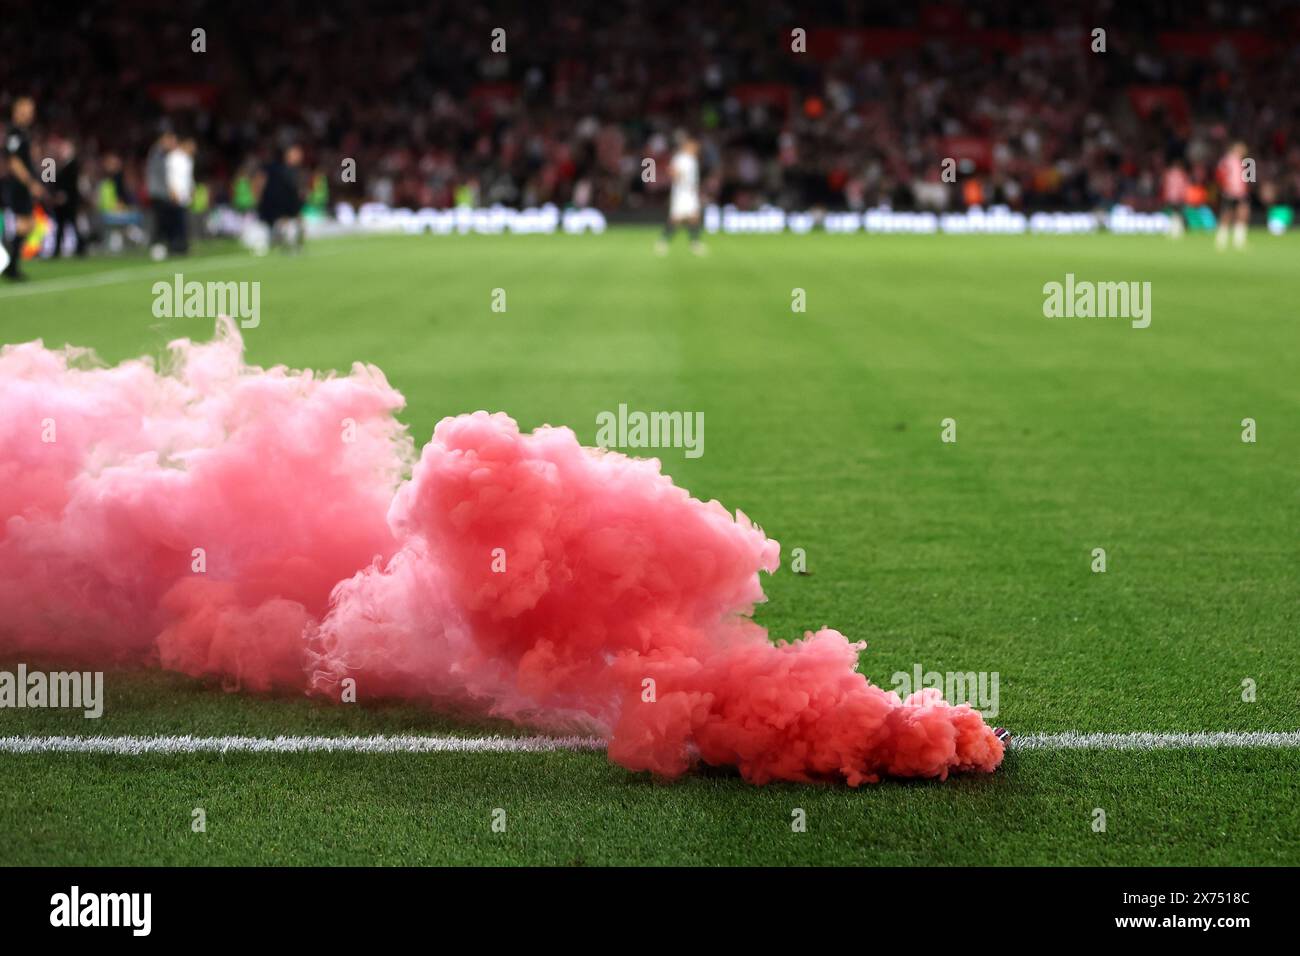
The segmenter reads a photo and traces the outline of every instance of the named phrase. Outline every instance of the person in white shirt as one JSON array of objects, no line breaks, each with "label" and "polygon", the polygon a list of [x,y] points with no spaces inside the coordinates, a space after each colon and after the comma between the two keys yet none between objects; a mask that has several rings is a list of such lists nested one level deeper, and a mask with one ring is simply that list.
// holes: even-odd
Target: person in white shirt
[{"label": "person in white shirt", "polygon": [[701,213],[699,159],[699,143],[691,137],[679,134],[679,149],[672,159],[670,169],[672,179],[669,208],[669,217],[663,233],[656,245],[656,251],[661,255],[667,254],[670,242],[678,226],[683,225],[687,228],[692,252],[702,256],[706,250],[700,239]]},{"label": "person in white shirt", "polygon": [[171,219],[168,237],[172,252],[184,253],[188,251],[188,209],[193,199],[194,189],[194,157],[196,150],[195,141],[190,137],[177,143],[175,147],[166,154],[165,161],[166,184],[171,207],[168,212]]}]

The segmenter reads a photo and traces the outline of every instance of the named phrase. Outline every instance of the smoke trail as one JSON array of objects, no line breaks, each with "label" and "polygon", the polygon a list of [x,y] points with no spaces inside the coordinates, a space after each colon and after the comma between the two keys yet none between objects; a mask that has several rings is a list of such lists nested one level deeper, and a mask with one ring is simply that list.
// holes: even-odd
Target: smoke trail
[{"label": "smoke trail", "polygon": [[693,499],[658,470],[660,463],[582,447],[569,429],[545,427],[524,435],[508,416],[482,412],[442,420],[419,457],[394,414],[404,402],[376,367],[357,364],[346,377],[246,366],[234,324],[223,322],[212,343],[173,342],[161,367],[145,358],[105,368],[88,351],[29,343],[0,350],[0,652],[63,657],[81,662],[150,664],[256,691],[304,691],[335,698],[341,681],[351,677],[366,697],[400,697],[494,714],[548,729],[588,729],[608,738],[610,757],[626,767],[676,777],[698,761],[736,767],[750,781],[840,779],[854,785],[888,775],[944,777],[953,770],[994,770],[1004,749],[977,712],[927,691],[904,700],[869,684],[855,669],[861,646],[826,628],[789,644],[773,644],[748,615],[763,596],[757,573],[777,568],[779,546],[741,514]]}]

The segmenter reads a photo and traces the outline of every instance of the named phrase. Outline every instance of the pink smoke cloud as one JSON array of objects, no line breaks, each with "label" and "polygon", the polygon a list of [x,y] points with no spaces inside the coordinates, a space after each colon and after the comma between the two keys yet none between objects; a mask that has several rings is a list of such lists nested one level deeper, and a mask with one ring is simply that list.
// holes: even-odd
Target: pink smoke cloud
[{"label": "pink smoke cloud", "polygon": [[749,615],[764,598],[757,572],[777,570],[780,546],[740,513],[695,499],[660,472],[659,462],[581,446],[568,428],[544,427],[525,435],[507,415],[482,412],[443,419],[419,457],[396,415],[404,400],[375,367],[356,364],[347,376],[247,366],[234,324],[222,322],[212,343],[173,342],[162,364],[142,358],[106,368],[88,351],[29,343],[0,349],[0,653],[166,668],[251,691],[304,692],[335,700],[346,677],[371,699],[396,697],[491,714],[548,729],[587,729],[608,738],[610,758],[627,768],[675,778],[697,762],[734,766],[750,782],[840,780],[854,786],[888,776],[944,778],[954,771],[993,771],[1004,749],[978,712],[928,691],[903,699],[872,685],[855,669],[861,646],[827,627],[790,643],[773,643]]}]

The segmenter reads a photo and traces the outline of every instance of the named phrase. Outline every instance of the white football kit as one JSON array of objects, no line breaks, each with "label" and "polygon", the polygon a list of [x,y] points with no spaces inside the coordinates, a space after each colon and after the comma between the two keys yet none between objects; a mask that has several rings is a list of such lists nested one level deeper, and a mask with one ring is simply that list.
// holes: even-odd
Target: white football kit
[{"label": "white football kit", "polygon": [[673,158],[671,166],[673,177],[670,199],[670,219],[674,221],[693,218],[700,214],[699,184],[699,164],[696,156],[685,152],[680,152]]}]

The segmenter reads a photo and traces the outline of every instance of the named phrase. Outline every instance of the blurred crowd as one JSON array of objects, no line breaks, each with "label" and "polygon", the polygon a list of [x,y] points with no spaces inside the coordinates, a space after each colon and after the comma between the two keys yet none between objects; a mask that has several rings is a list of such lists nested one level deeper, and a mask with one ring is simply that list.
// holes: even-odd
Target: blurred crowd
[{"label": "blurred crowd", "polygon": [[[128,210],[148,202],[146,159],[165,128],[194,141],[196,191],[203,202],[250,206],[256,172],[291,144],[301,145],[308,186],[319,202],[374,200],[409,207],[468,205],[594,205],[609,214],[660,213],[667,201],[667,176],[647,180],[645,158],[666,171],[674,129],[688,129],[700,140],[705,200],[752,208],[771,202],[789,208],[957,208],[1001,202],[1023,210],[1108,207],[1163,208],[1173,164],[1191,187],[1214,193],[1214,167],[1231,142],[1243,141],[1256,167],[1255,203],[1300,202],[1300,11],[1282,0],[1029,5],[1006,1],[904,5],[861,0],[832,3],[728,3],[712,0],[676,5],[609,0],[527,5],[428,4],[404,0],[312,5],[242,0],[92,0],[60,13],[61,26],[51,31],[48,8],[35,0],[8,0],[0,31],[0,118],[20,93],[37,100],[34,154],[73,161],[84,201]],[[1092,30],[1105,29],[1102,51]]]}]

